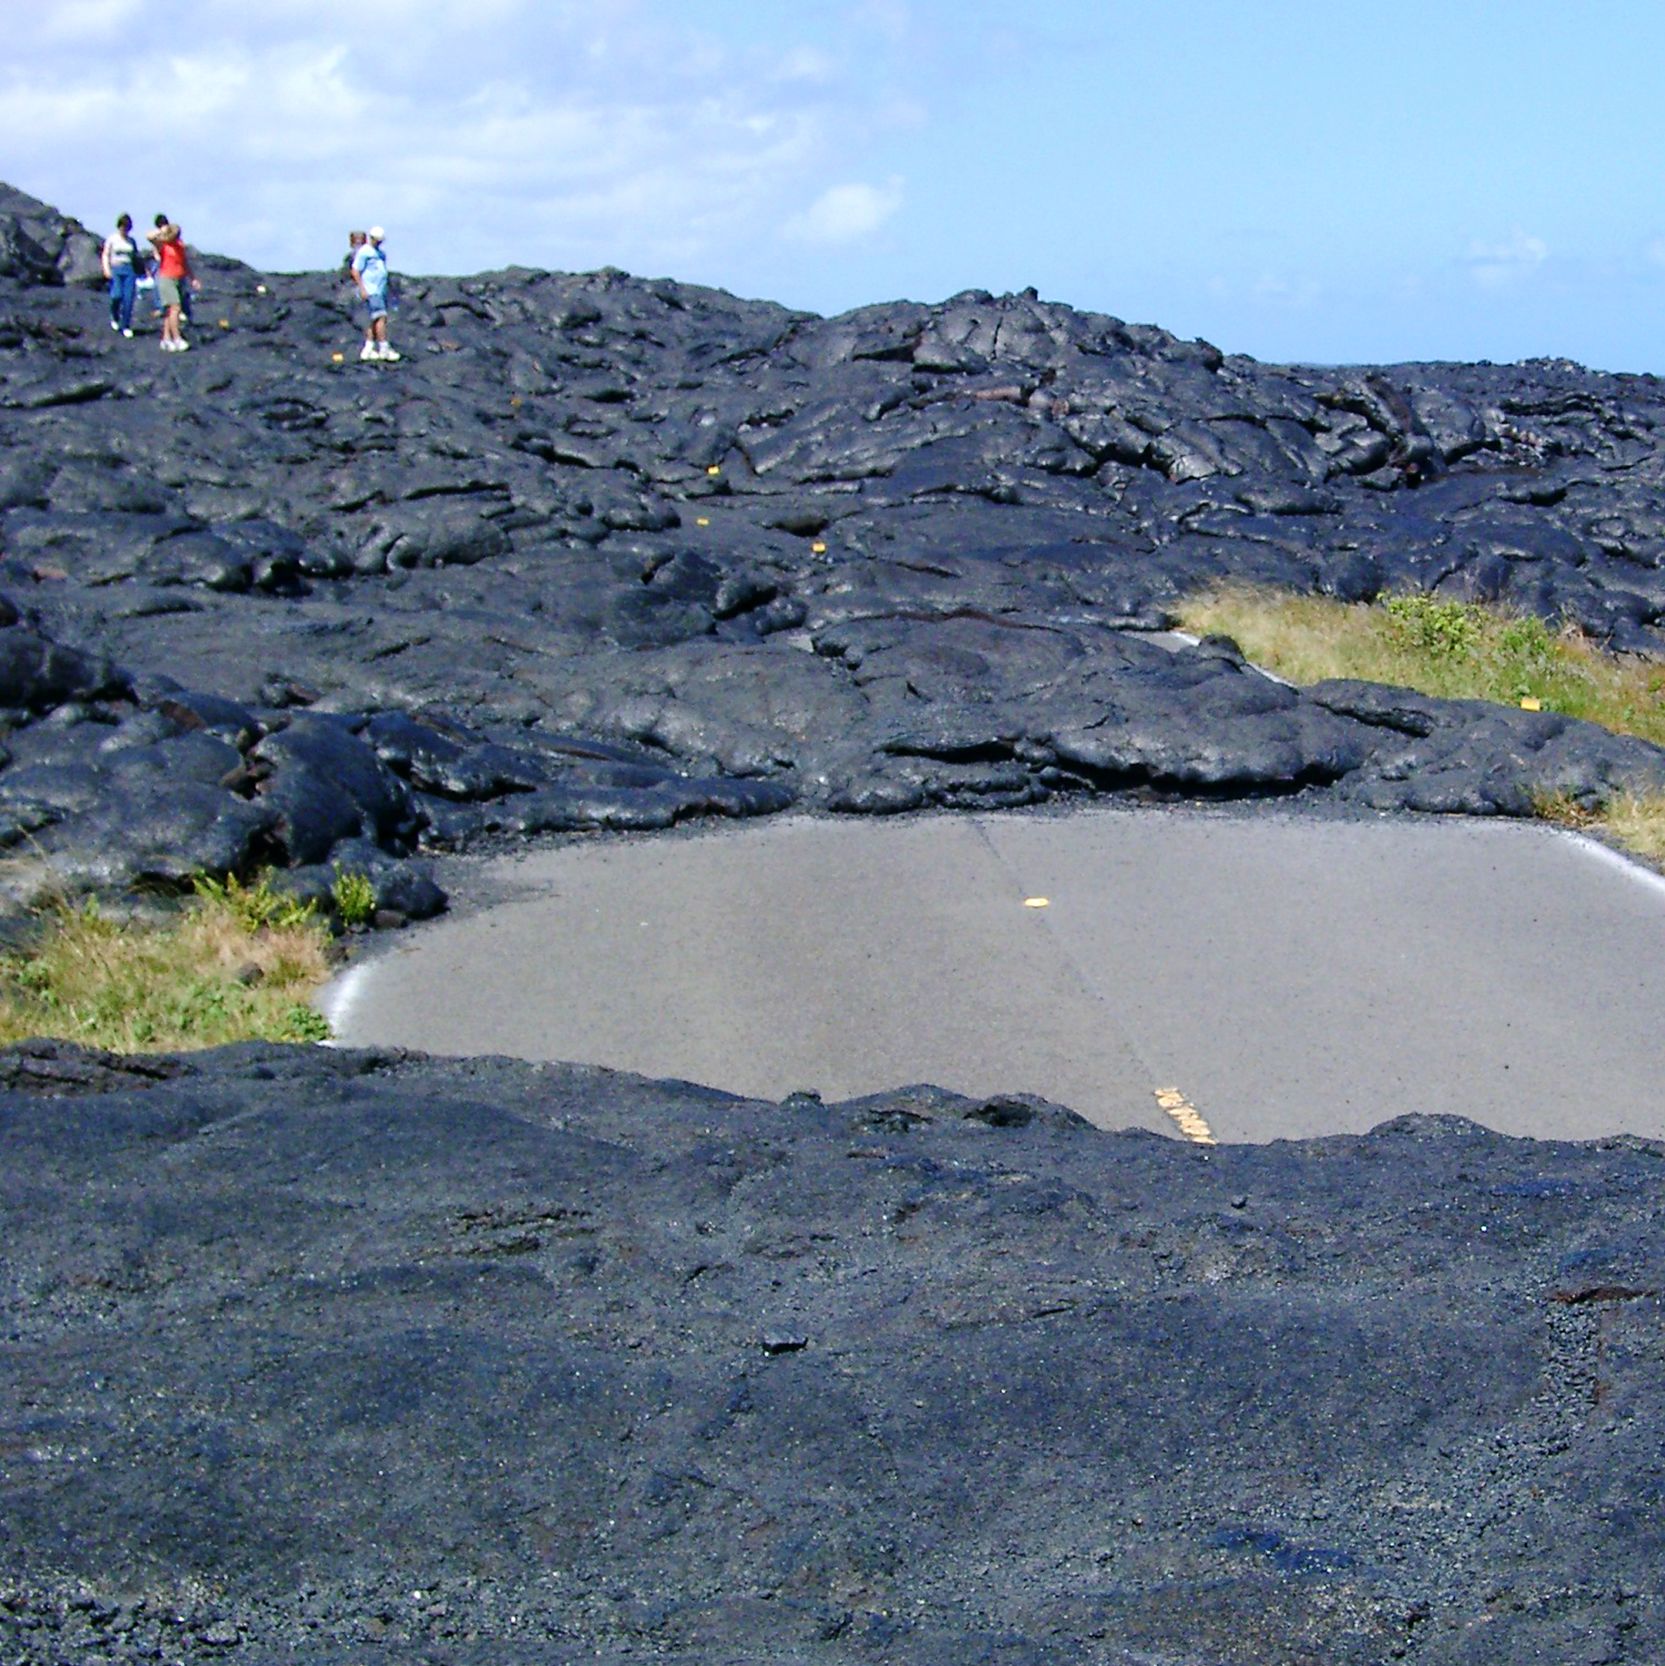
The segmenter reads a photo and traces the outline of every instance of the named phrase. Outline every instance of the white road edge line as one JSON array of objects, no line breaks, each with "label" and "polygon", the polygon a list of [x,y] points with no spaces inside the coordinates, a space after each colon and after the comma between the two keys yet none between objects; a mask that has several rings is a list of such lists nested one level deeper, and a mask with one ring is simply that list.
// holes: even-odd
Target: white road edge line
[{"label": "white road edge line", "polygon": [[1601,842],[1575,830],[1563,828],[1553,828],[1558,835],[1574,842],[1608,866],[1621,870],[1633,880],[1665,895],[1665,876]]},{"label": "white road edge line", "polygon": [[[1301,686],[1278,675],[1248,659],[1244,658],[1243,662],[1244,668],[1274,683],[1287,688],[1296,688]],[[1192,633],[1176,629],[1163,632],[1148,633],[1154,635],[1165,635],[1194,648],[1200,643],[1201,638]]]},{"label": "white road edge line", "polygon": [[360,991],[360,987],[369,968],[369,962],[362,962],[349,968],[325,988],[318,1009],[329,1025],[332,1033],[321,1045],[338,1046],[343,1044],[337,1039],[337,1033],[351,1015]]}]

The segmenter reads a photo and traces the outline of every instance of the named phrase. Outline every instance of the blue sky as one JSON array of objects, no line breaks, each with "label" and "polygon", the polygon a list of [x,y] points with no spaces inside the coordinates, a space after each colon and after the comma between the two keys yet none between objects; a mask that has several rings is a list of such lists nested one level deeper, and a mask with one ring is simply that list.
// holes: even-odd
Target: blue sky
[{"label": "blue sky", "polygon": [[515,262],[572,271],[610,264],[827,312],[900,297],[935,301],[964,288],[1023,289],[1270,359],[1348,362],[1565,356],[1605,369],[1665,371],[1665,7],[1656,0],[1400,0],[1391,8],[1322,0],[1034,0],[598,0],[56,0],[8,12],[8,51],[0,72],[0,176],[102,230],[118,211],[174,214],[193,242],[278,270],[334,264],[349,226],[382,221],[396,268],[463,273]]}]

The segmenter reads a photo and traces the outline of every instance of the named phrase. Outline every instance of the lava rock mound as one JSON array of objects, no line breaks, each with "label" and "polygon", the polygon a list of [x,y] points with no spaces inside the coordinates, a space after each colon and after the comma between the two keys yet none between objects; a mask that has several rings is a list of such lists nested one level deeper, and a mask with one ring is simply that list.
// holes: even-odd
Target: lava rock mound
[{"label": "lava rock mound", "polygon": [[1232,577],[1359,599],[1407,586],[1569,618],[1622,650],[1658,652],[1665,596],[1659,384],[1556,362],[1344,371],[1268,365],[1024,294],[873,307],[829,320],[674,282],[528,271],[402,281],[398,364],[360,364],[349,288],[338,275],[272,275],[206,256],[191,353],[164,355],[107,329],[84,230],[30,198],[0,194],[0,678],[0,845],[13,851],[11,889],[176,883],[192,869],[330,871],[339,847],[380,852],[377,881],[413,854],[551,831],[662,828],[687,817],[1026,804],[1103,792],[1240,797],[1320,793],[1374,808],[1521,815],[1545,791],[1585,800],[1665,780],[1661,752],[1558,717],[1429,701],[1348,686],[1297,691],[1272,685],[1215,643],[1189,649],[1150,638],[1194,586]]}]

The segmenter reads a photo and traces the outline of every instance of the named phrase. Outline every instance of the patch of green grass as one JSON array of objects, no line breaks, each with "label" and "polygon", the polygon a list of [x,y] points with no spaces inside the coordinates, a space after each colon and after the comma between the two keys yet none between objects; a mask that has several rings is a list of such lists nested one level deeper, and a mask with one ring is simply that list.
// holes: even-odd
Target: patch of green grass
[{"label": "patch of green grass", "polygon": [[47,1035],[122,1052],[189,1050],[249,1039],[304,1042],[328,1039],[328,1026],[308,1000],[329,974],[329,933],[309,909],[262,886],[203,880],[178,917],[162,925],[109,919],[95,903],[57,909],[43,918],[39,938],[28,949],[0,953],[0,1043]]},{"label": "patch of green grass", "polygon": [[[1291,682],[1304,685],[1339,677],[1401,686],[1444,698],[1478,699],[1515,706],[1525,702],[1665,746],[1665,663],[1638,656],[1609,654],[1569,625],[1558,629],[1531,615],[1417,593],[1395,595],[1373,604],[1356,604],[1256,587],[1223,585],[1192,597],[1179,609],[1182,626],[1199,635],[1218,633],[1234,638],[1250,661]],[[1655,862],[1665,862],[1665,793],[1627,793],[1594,810],[1549,797],[1539,811],[1549,819],[1597,828],[1625,847]]]}]

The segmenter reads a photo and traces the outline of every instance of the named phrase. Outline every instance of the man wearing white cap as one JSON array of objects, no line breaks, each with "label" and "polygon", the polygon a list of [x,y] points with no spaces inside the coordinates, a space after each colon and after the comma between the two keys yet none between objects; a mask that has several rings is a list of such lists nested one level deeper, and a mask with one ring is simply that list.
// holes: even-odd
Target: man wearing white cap
[{"label": "man wearing white cap", "polygon": [[367,335],[360,355],[361,361],[397,362],[402,356],[393,349],[387,338],[388,286],[388,266],[382,246],[385,235],[383,228],[374,225],[353,256],[351,270],[355,284],[367,307],[368,317]]}]

